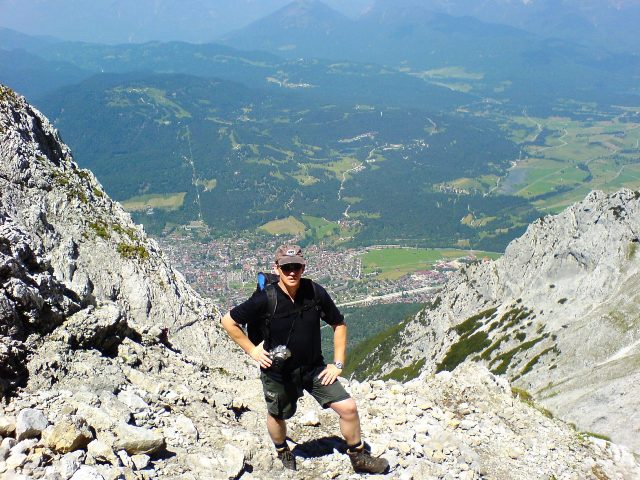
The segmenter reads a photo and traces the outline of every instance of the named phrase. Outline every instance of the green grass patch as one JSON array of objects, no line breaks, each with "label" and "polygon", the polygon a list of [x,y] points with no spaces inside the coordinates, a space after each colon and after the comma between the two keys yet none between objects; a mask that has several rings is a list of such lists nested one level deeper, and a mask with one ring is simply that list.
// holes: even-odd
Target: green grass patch
[{"label": "green grass patch", "polygon": [[493,352],[498,349],[501,344],[506,341],[510,339],[510,335],[503,335],[485,350],[480,354],[480,359],[487,361],[489,361]]},{"label": "green grass patch", "polygon": [[460,364],[465,361],[468,356],[474,353],[480,352],[491,344],[487,332],[481,331],[471,335],[460,339],[452,345],[441,362],[437,364],[436,371],[439,372],[444,370],[451,371]]},{"label": "green grass patch", "polygon": [[363,268],[363,274],[376,274],[379,279],[396,279],[413,272],[432,268],[439,260],[451,260],[463,257],[471,253],[479,257],[500,255],[486,252],[452,249],[432,249],[410,248],[384,248],[382,249],[373,249],[364,254],[362,258]]},{"label": "green grass patch", "polygon": [[258,228],[272,235],[282,235],[286,234],[295,235],[299,235],[305,232],[305,224],[292,216],[290,216],[284,219],[274,220],[263,225]]},{"label": "green grass patch", "polygon": [[[367,370],[372,376],[378,373],[374,368],[366,370],[370,363],[366,358],[372,350],[380,345],[388,333],[387,329],[392,329],[400,323],[413,317],[424,305],[417,303],[399,303],[395,304],[386,304],[346,307],[341,309],[348,327],[347,350],[347,360],[343,374],[346,377],[353,374],[355,378],[361,379],[365,378],[363,371]],[[330,327],[322,328],[322,351],[325,358],[329,359],[333,358],[333,331]],[[376,364],[380,367],[384,364]]]},{"label": "green grass patch", "polygon": [[406,367],[400,368],[395,369],[389,373],[381,377],[382,380],[396,380],[401,382],[405,382],[418,377],[420,373],[426,362],[425,357],[419,360]]},{"label": "green grass patch", "polygon": [[470,317],[452,328],[461,336],[472,333],[477,330],[480,326],[484,325],[483,320],[487,319],[493,316],[497,310],[497,306],[478,313]]},{"label": "green grass patch", "polygon": [[156,194],[151,194],[135,196],[121,202],[122,205],[125,210],[131,212],[144,211],[151,208],[168,211],[174,211],[179,209],[183,206],[186,192],[174,192],[176,193]]},{"label": "green grass patch", "polygon": [[144,246],[140,245],[135,245],[129,244],[122,242],[117,245],[116,250],[123,258],[130,259],[145,260],[149,258],[149,253]]},{"label": "green grass patch", "polygon": [[217,185],[217,179],[213,178],[214,179],[200,179],[196,180],[195,185],[203,188],[205,192],[211,191],[215,189]]},{"label": "green grass patch", "polygon": [[579,432],[579,435],[583,437],[591,437],[603,440],[610,442],[612,441],[610,437],[606,435],[588,431],[582,431],[584,432]]},{"label": "green grass patch", "polygon": [[517,387],[512,387],[511,390],[514,397],[517,398],[524,403],[534,408],[543,414],[546,418],[553,419],[553,414],[549,410],[537,404],[533,399],[532,395],[525,390]]},{"label": "green grass patch", "polygon": [[491,369],[492,373],[498,375],[506,373],[514,356],[520,352],[524,351],[531,348],[542,340],[547,337],[544,335],[527,342],[525,342],[510,350],[499,355],[489,363],[489,367],[493,366],[494,364],[498,364],[497,366]]},{"label": "green grass patch", "polygon": [[606,119],[585,121],[563,117],[536,118],[524,117],[511,117],[502,124],[516,142],[523,143],[523,157],[501,185],[500,192],[518,195],[531,199],[536,207],[552,214],[583,198],[589,191],[597,189],[607,192],[616,191],[623,187],[635,189],[640,185],[640,165],[637,161],[640,150],[640,124],[631,122],[621,114],[616,117],[610,116]]},{"label": "green grass patch", "polygon": [[106,240],[110,238],[111,234],[110,235],[109,227],[107,223],[101,220],[98,220],[93,222],[89,222],[89,228],[93,231],[95,235],[101,238]]},{"label": "green grass patch", "polygon": [[323,239],[336,235],[340,229],[339,223],[329,221],[323,218],[307,215],[302,215],[302,222],[306,225],[305,238],[310,240],[312,243],[316,243]]},{"label": "green grass patch", "polygon": [[530,372],[532,369],[538,362],[541,357],[557,348],[555,347],[550,347],[545,349],[541,352],[533,357],[523,368],[520,373],[520,377]]}]

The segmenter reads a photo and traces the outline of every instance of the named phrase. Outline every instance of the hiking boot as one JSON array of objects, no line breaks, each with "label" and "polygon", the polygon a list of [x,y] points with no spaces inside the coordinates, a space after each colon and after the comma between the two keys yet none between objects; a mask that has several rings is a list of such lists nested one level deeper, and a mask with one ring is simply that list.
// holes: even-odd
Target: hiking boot
[{"label": "hiking boot", "polygon": [[281,449],[276,449],[278,459],[280,459],[284,467],[291,470],[296,470],[296,462],[295,457],[291,451],[288,446]]},{"label": "hiking boot", "polygon": [[347,449],[347,454],[348,454],[355,472],[362,473],[372,473],[376,474],[385,473],[389,468],[389,462],[385,459],[381,457],[373,457],[363,446],[359,449],[353,452]]}]

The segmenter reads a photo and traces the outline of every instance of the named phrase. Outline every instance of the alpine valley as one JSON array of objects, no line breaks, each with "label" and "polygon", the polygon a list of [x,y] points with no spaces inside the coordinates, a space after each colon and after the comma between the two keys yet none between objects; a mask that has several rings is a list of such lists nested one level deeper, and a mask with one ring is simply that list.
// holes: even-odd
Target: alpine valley
[{"label": "alpine valley", "polygon": [[[336,254],[317,270],[341,267],[331,295],[349,288],[363,297],[347,303],[357,344],[349,352],[344,383],[358,403],[365,436],[374,454],[390,459],[392,479],[639,479],[640,475],[640,106],[637,0],[591,1],[358,0],[339,10],[340,2],[265,0],[240,23],[219,20],[248,1],[211,11],[204,0],[137,2],[95,0],[104,28],[93,36],[88,25],[65,24],[82,2],[37,2],[39,9],[11,0],[11,19],[32,18],[30,34],[0,26],[0,477],[11,479],[175,479],[354,478],[333,414],[304,396],[288,430],[300,469],[291,476],[274,457],[264,423],[264,400],[257,369],[220,328],[226,306],[195,291],[163,251],[167,238],[186,250],[187,241],[202,245],[208,262],[227,262],[252,279],[224,280],[242,296],[254,288],[256,260],[243,255],[253,247],[296,241],[308,251]],[[375,295],[408,302],[371,310],[370,278],[384,277],[382,262],[365,265],[364,256],[433,254],[418,247],[469,253],[462,263],[419,273],[442,283]],[[226,240],[240,244],[243,254],[230,260],[231,246],[208,250]],[[51,33],[42,18],[58,26],[59,36],[42,36]],[[414,265],[397,274],[408,277],[423,267]]]},{"label": "alpine valley", "polygon": [[[79,168],[47,119],[11,90],[0,87],[0,309],[0,360],[2,404],[0,408],[0,473],[6,478],[138,479],[161,478],[210,479],[293,477],[274,462],[264,425],[263,400],[257,372],[222,331],[216,306],[202,299],[169,264],[157,246],[104,191],[91,172]],[[344,382],[358,401],[366,436],[374,454],[386,454],[395,478],[527,479],[532,478],[639,478],[640,466],[629,449],[555,419],[504,378],[468,361],[451,372],[429,373],[409,366],[410,381],[381,380]],[[576,240],[562,274],[534,247],[508,271],[512,277],[522,274],[540,284],[555,280],[559,294],[571,295],[577,290],[569,279],[602,264],[600,287],[586,290],[604,298],[609,279],[622,281],[621,256],[630,260],[629,274],[635,273],[632,228],[640,194],[624,191],[610,197],[595,193],[587,202],[544,224],[545,238],[558,238],[557,253],[562,253],[570,231],[581,232],[597,221],[600,239],[609,238],[620,248],[599,263],[591,257],[603,251]],[[352,478],[342,441],[335,436],[336,418],[307,396],[301,400],[301,412],[289,424],[300,466],[294,478]],[[549,357],[567,374],[580,361],[560,361],[569,335],[552,336],[561,328],[545,308],[547,323],[536,322],[537,333],[558,343],[560,349]],[[473,284],[453,283],[432,311],[441,313],[446,305],[471,311],[477,305],[479,295],[450,300],[456,291],[471,291]],[[402,332],[406,340],[421,330],[436,344],[450,342],[454,334],[416,320]],[[514,314],[493,310],[511,318],[501,328],[529,329],[528,297],[514,301]],[[463,337],[496,317],[486,310],[457,330]],[[507,267],[499,263],[471,269],[469,282],[481,268],[502,273]],[[620,381],[617,391],[632,398],[634,386]],[[606,369],[628,357],[624,350],[604,364]],[[512,245],[506,258],[525,247],[526,237]],[[541,376],[548,358],[540,353],[536,370]],[[600,337],[594,339],[589,350],[607,347]],[[419,359],[412,351],[419,364],[432,363],[431,352]],[[578,323],[569,317],[566,329],[573,332]],[[514,281],[493,287],[508,292]],[[543,264],[552,278],[539,279]],[[625,317],[616,326],[632,331]],[[619,346],[624,342],[608,334],[607,339]],[[527,236],[543,228],[534,224]],[[576,224],[564,225],[565,216]]]}]

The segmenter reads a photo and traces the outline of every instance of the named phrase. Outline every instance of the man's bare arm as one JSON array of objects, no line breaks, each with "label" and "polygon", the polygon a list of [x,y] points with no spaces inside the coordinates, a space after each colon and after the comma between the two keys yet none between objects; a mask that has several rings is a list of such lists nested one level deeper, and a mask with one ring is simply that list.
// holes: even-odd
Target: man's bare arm
[{"label": "man's bare arm", "polygon": [[[332,326],[334,333],[334,361],[340,362],[344,364],[346,356],[347,327],[345,323],[342,323]],[[338,377],[342,371],[334,363],[329,363],[327,366],[318,376],[321,380],[323,385],[328,385],[333,383]]]},{"label": "man's bare arm", "polygon": [[237,344],[263,368],[267,368],[271,366],[272,361],[269,356],[268,352],[263,349],[263,342],[256,346],[251,341],[236,321],[231,317],[230,313],[226,313],[222,318],[221,323],[223,327],[233,341]]}]

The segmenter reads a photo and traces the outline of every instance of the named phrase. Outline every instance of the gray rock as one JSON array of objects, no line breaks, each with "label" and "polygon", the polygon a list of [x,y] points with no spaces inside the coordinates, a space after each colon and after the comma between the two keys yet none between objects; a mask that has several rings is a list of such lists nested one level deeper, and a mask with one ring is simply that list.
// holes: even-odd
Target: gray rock
[{"label": "gray rock", "polygon": [[165,440],[163,435],[156,431],[152,431],[143,428],[121,424],[116,427],[114,431],[116,438],[114,445],[114,450],[125,450],[129,455],[142,454],[152,454],[165,447]]},{"label": "gray rock", "polygon": [[150,463],[150,456],[142,454],[138,454],[136,455],[132,455],[131,458],[136,470],[140,470],[144,469],[148,467]]},{"label": "gray rock", "polygon": [[71,478],[75,473],[81,466],[86,456],[85,452],[81,451],[76,451],[69,453],[62,456],[59,463],[59,468],[58,470],[62,478],[67,479]]},{"label": "gray rock", "polygon": [[20,411],[16,420],[16,437],[18,441],[25,439],[38,437],[47,426],[48,424],[48,420],[41,410],[28,408]]},{"label": "gray rock", "polygon": [[87,466],[88,465],[83,465],[74,473],[70,480],[105,480],[104,478],[95,467]]}]

